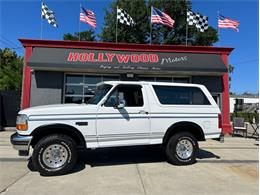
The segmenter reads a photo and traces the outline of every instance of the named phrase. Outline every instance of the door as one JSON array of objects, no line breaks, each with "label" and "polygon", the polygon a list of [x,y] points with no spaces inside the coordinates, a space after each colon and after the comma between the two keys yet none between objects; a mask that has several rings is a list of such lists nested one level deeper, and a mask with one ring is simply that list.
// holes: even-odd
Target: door
[{"label": "door", "polygon": [[221,94],[217,93],[212,93],[212,96],[215,101],[219,107],[222,112],[222,105],[221,98]]},{"label": "door", "polygon": [[[148,100],[146,96],[145,89],[140,85],[119,85],[112,91],[107,100],[104,104],[100,106],[98,110],[97,121],[97,133],[99,146],[105,147],[106,146],[115,146],[130,145],[145,144],[149,143],[150,125],[149,109],[148,104]],[[122,104],[118,106],[119,102],[123,102],[123,107]]]}]

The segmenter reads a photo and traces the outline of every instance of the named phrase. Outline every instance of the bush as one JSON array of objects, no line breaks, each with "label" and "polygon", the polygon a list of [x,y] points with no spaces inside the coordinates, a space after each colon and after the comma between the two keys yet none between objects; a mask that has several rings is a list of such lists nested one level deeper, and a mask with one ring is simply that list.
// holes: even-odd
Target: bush
[{"label": "bush", "polygon": [[246,122],[252,123],[253,122],[253,118],[255,118],[255,122],[258,123],[259,123],[259,113],[250,113],[240,112],[236,112],[238,113],[234,113],[230,114],[231,120],[232,121],[233,121],[233,117],[241,117],[245,119],[245,123]]}]

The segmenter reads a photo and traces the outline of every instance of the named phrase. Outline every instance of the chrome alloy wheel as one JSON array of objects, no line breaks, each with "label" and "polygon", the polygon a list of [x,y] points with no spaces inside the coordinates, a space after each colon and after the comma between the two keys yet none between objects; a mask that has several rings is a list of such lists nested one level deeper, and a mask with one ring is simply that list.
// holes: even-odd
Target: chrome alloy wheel
[{"label": "chrome alloy wheel", "polygon": [[53,169],[55,169],[60,167],[64,165],[68,158],[68,152],[66,148],[63,145],[59,144],[52,144],[45,149],[43,153],[42,159],[45,165]]},{"label": "chrome alloy wheel", "polygon": [[193,146],[190,140],[186,139],[183,139],[181,140],[177,143],[176,150],[177,155],[182,159],[186,159],[190,158],[193,152]]}]

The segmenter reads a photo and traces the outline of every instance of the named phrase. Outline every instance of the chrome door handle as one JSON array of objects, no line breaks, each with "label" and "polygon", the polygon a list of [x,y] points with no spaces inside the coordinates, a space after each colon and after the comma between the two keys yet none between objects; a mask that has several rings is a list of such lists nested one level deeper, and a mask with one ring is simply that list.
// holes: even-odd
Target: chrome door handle
[{"label": "chrome door handle", "polygon": [[142,110],[138,112],[140,113],[138,114],[150,114],[146,111]]}]

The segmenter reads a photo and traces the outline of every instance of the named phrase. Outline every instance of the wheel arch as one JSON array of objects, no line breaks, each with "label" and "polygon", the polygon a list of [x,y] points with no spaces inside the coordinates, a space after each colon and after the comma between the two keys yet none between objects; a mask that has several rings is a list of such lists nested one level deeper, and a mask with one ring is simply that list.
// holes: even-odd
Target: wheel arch
[{"label": "wheel arch", "polygon": [[42,138],[45,136],[53,134],[63,134],[68,136],[72,138],[75,142],[77,146],[77,148],[85,149],[86,147],[86,142],[81,132],[76,128],[72,126],[64,124],[54,123],[56,124],[52,124],[40,126],[35,129],[31,134],[32,137],[33,135],[33,138],[31,142],[32,147],[34,147],[37,142]]},{"label": "wheel arch", "polygon": [[[167,130],[163,138],[163,144],[166,144],[168,140],[169,140],[171,136],[179,132],[184,131],[189,132],[194,135],[197,140],[200,141],[205,141],[205,136],[203,131],[201,127],[197,124],[193,122],[187,121],[181,121],[183,122],[178,122],[171,125]],[[183,130],[184,129],[186,130]]]}]

